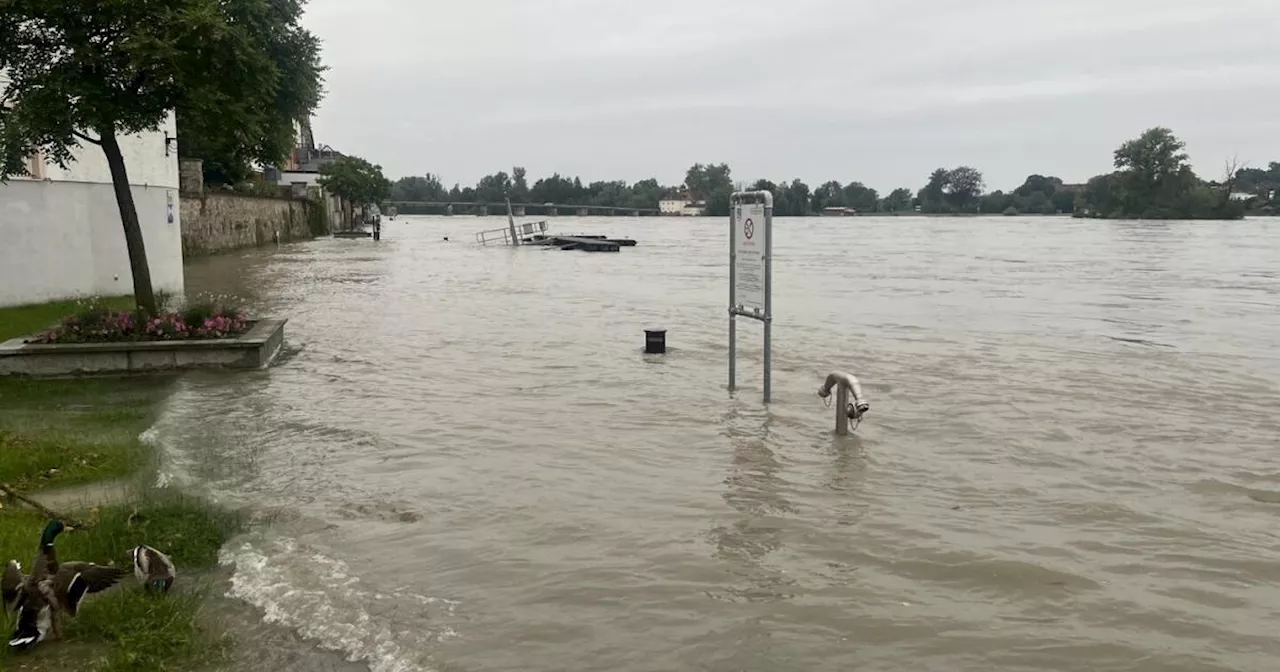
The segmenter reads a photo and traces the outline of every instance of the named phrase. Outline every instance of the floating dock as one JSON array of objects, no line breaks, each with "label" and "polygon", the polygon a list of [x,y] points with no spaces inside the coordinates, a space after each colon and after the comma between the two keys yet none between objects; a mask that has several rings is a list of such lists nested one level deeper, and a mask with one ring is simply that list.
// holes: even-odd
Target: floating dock
[{"label": "floating dock", "polygon": [[582,234],[568,235],[547,234],[547,221],[528,222],[520,224],[516,223],[512,207],[508,200],[508,227],[504,229],[494,229],[475,233],[476,242],[481,245],[500,242],[509,246],[533,246],[545,249],[576,250],[594,252],[618,252],[623,247],[632,247],[637,244],[635,240],[623,238],[611,238],[601,235]]},{"label": "floating dock", "polygon": [[623,247],[634,247],[637,241],[629,239],[611,239],[601,235],[583,235],[570,236],[556,235],[536,235],[521,241],[522,245],[553,247],[562,250],[577,250],[593,252],[618,252]]}]

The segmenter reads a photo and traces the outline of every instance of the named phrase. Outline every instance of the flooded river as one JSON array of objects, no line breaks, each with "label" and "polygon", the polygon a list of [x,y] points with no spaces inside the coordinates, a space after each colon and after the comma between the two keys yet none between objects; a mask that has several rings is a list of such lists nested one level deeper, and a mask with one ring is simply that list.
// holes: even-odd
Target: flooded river
[{"label": "flooded river", "polygon": [[[236,596],[254,605],[254,614],[377,672],[769,671],[794,670],[1272,672],[1280,651],[1280,418],[1280,220],[1219,224],[1086,222],[1063,219],[786,219],[776,222],[773,404],[760,404],[759,324],[743,321],[738,397],[726,393],[727,224],[719,220],[553,218],[554,229],[629,235],[641,244],[614,255],[475,247],[471,233],[504,225],[502,219],[403,217],[385,224],[383,241],[330,239],[208,258],[188,265],[189,289],[239,294],[260,314],[288,316],[289,353],[268,373],[187,376],[157,427],[168,474],[273,520],[223,550]],[[873,408],[854,437],[837,438],[817,388],[827,373],[844,368],[860,376]],[[668,328],[666,357],[642,355],[645,326]],[[260,669],[303,669],[263,650]]]}]

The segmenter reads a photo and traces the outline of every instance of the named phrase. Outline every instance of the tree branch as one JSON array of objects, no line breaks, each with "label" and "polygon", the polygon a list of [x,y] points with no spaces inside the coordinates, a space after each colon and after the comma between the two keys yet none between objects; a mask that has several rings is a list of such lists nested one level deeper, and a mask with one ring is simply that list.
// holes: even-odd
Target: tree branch
[{"label": "tree branch", "polygon": [[77,131],[72,131],[72,134],[78,138],[86,142],[96,145],[101,145],[101,140],[93,138],[85,134],[81,133]]},{"label": "tree branch", "polygon": [[50,518],[64,521],[66,525],[72,528],[85,528],[86,524],[78,520],[66,517],[21,494],[8,484],[0,483],[0,491],[12,498],[29,506],[39,511]]},{"label": "tree branch", "polygon": [[128,92],[136,95],[140,93],[142,85],[145,83],[148,71],[144,70],[140,70],[135,75],[130,82],[126,90]]}]

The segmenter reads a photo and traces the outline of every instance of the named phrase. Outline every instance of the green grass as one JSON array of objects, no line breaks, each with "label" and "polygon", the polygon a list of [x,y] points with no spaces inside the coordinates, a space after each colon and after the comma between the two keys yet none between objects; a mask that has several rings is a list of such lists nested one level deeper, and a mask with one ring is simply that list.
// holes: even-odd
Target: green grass
[{"label": "green grass", "polygon": [[[42,643],[29,653],[14,655],[0,643],[0,670],[16,669],[30,671],[80,670],[102,672],[192,670],[216,662],[227,643],[202,627],[201,607],[210,588],[199,572],[215,564],[218,550],[240,527],[239,516],[198,500],[145,491],[132,504],[95,507],[85,511],[59,511],[63,515],[86,523],[86,528],[66,531],[57,541],[59,559],[131,566],[125,551],[142,542],[168,553],[178,567],[179,581],[170,595],[156,596],[142,592],[131,574],[118,587],[87,599],[78,618],[67,622],[63,641]],[[152,424],[176,377],[52,380],[0,379],[0,480],[23,492],[78,485],[136,475],[154,463],[154,450],[139,438]],[[14,502],[4,502],[0,512],[0,563],[16,558],[29,570],[46,518]],[[87,309],[91,302],[69,301],[0,309],[0,340],[42,331],[65,316]],[[129,296],[99,301],[100,306],[130,310],[133,302]],[[13,623],[3,622],[5,640]]]},{"label": "green grass", "polygon": [[[189,572],[215,565],[218,550],[240,527],[240,517],[195,499],[151,493],[134,505],[107,507],[79,516],[88,519],[89,528],[66,531],[56,542],[60,561],[85,561],[131,567],[126,551],[139,543],[147,543],[169,554],[178,569],[178,583],[168,596],[145,594],[131,575],[117,587],[86,599],[79,617],[67,621],[63,642],[45,642],[27,654],[0,653],[0,670],[19,661],[36,670],[81,669],[109,672],[146,669],[151,671],[188,670],[214,660],[227,644],[201,625],[200,610],[210,588],[204,581],[191,579]],[[15,557],[29,570],[45,520],[38,512],[9,508],[0,513],[0,561]]]},{"label": "green grass", "polygon": [[129,295],[113,297],[96,297],[83,299],[67,300],[13,307],[0,308],[0,341],[31,334],[47,329],[63,318],[95,306],[120,310],[132,310],[135,306],[133,297]]},{"label": "green grass", "polygon": [[141,379],[48,380],[0,379],[0,463],[0,480],[24,491],[76,485],[99,480],[127,477],[140,471],[151,462],[153,451],[138,438],[154,421],[157,408],[167,394],[174,378],[150,377]]}]

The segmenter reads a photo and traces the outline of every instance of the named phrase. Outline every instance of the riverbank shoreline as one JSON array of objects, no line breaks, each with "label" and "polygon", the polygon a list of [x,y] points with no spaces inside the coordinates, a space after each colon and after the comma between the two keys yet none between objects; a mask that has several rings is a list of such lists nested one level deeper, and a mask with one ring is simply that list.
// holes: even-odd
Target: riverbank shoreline
[{"label": "riverbank shoreline", "polygon": [[[32,671],[61,670],[193,669],[228,658],[231,646],[221,627],[207,618],[207,603],[219,586],[201,574],[216,567],[218,550],[243,527],[241,514],[172,489],[153,487],[158,459],[158,446],[141,438],[160,413],[176,379],[171,376],[120,379],[108,378],[47,380],[0,379],[0,481],[80,526],[57,539],[60,559],[131,567],[126,551],[143,542],[167,552],[178,567],[179,579],[172,594],[157,598],[143,593],[131,573],[116,587],[86,600],[77,619],[67,619],[62,641],[47,640],[23,655],[0,650],[0,667]],[[46,515],[10,498],[0,508],[0,563],[13,558],[29,569]],[[78,302],[64,302],[0,309],[0,331],[35,332],[74,309]],[[4,627],[13,628],[13,616],[9,614]]]}]

